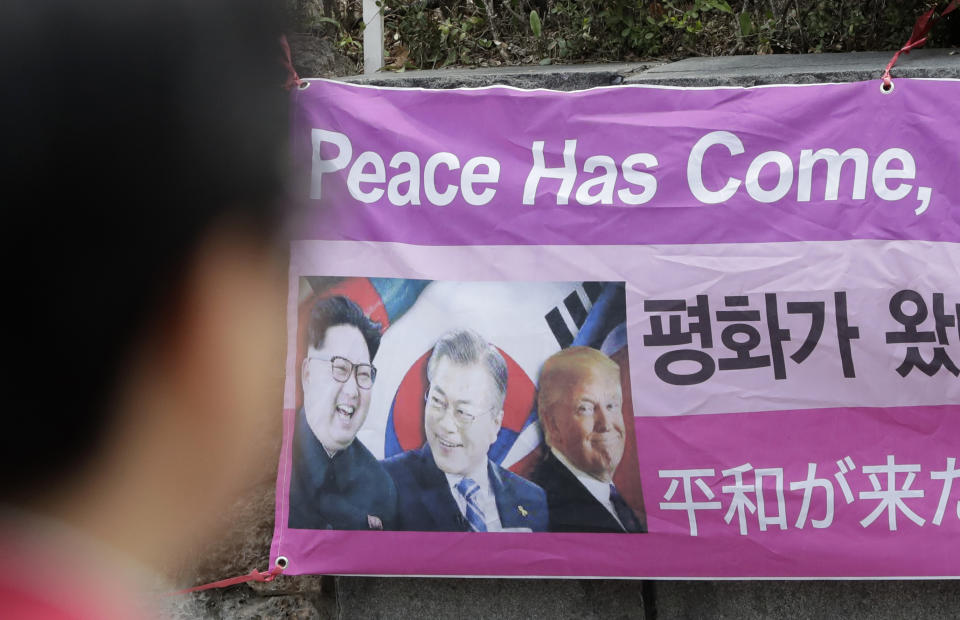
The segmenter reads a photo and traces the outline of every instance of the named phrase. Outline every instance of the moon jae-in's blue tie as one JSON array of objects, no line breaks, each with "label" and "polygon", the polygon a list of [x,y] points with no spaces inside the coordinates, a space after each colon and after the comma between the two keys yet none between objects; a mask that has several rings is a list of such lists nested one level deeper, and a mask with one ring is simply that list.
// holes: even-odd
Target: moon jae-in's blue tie
[{"label": "moon jae-in's blue tie", "polygon": [[473,530],[479,532],[486,532],[487,530],[484,514],[477,503],[477,495],[480,490],[479,484],[471,478],[463,478],[456,486],[459,493],[463,496],[466,501],[466,517],[468,522]]}]

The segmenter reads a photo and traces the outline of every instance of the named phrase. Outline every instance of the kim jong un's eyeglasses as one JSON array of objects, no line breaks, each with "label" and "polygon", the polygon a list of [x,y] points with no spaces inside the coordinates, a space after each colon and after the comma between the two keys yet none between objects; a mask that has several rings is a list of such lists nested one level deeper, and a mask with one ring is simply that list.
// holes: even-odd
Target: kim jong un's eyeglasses
[{"label": "kim jong un's eyeglasses", "polygon": [[345,358],[340,356],[332,356],[331,358],[307,357],[304,362],[316,361],[321,362],[329,362],[332,376],[336,381],[343,383],[347,382],[351,375],[355,376],[358,387],[362,389],[370,389],[376,378],[377,370],[372,364],[364,363],[356,364]]}]

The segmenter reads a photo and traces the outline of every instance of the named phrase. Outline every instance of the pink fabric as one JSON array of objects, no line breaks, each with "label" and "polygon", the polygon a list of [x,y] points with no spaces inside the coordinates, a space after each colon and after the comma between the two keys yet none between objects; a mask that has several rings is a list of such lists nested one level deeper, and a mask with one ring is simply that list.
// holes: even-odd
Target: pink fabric
[{"label": "pink fabric", "polygon": [[[942,485],[928,473],[944,469],[947,457],[958,457],[956,437],[960,437],[960,405],[936,407],[851,408],[635,419],[649,533],[644,535],[579,534],[510,534],[314,531],[285,529],[286,489],[278,486],[278,533],[271,556],[289,558],[288,574],[320,573],[355,574],[510,576],[606,576],[721,578],[936,577],[960,573],[960,525],[955,506],[960,497],[960,484],[954,484],[949,511],[939,526],[932,523]],[[787,529],[758,530],[756,514],[748,517],[749,534],[740,536],[736,521],[723,522],[731,498],[720,489],[732,481],[717,475],[706,480],[723,508],[700,513],[698,537],[690,535],[685,512],[660,509],[670,482],[657,476],[660,470],[694,468],[728,469],[748,462],[755,467],[785,467],[785,483],[805,479],[807,463],[817,463],[817,477],[832,477],[838,460],[850,456],[857,469],[847,477],[854,496],[871,488],[862,466],[884,464],[888,455],[894,455],[897,463],[919,464],[922,469],[911,487],[924,490],[924,498],[905,501],[926,522],[920,527],[899,514],[897,532],[888,531],[886,513],[866,528],[859,524],[878,503],[857,498],[849,506],[835,488],[836,517],[830,528],[813,529],[809,517],[803,530],[795,527],[803,492],[785,491]],[[815,502],[811,518],[822,518],[822,503]],[[772,503],[775,494],[768,488],[765,494]]]}]

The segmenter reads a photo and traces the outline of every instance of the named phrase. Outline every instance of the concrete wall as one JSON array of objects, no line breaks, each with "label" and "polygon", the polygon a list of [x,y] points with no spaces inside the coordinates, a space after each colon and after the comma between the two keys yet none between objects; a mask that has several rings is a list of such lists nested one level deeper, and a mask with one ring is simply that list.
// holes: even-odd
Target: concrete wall
[{"label": "concrete wall", "polygon": [[[654,84],[680,86],[751,86],[755,85],[862,81],[876,79],[879,87],[883,69],[892,57],[892,52],[856,52],[839,54],[776,55],[692,58],[670,63],[631,63],[592,65],[513,67],[491,69],[462,69],[415,71],[343,78],[347,82],[381,86],[433,88],[477,87],[501,84],[522,88],[544,88],[560,90],[571,90],[622,84]],[[898,77],[923,78],[934,77],[960,79],[960,50],[930,50],[920,49],[901,56],[892,73],[895,82]]]},{"label": "concrete wall", "polygon": [[[174,599],[170,612],[177,617],[234,618],[544,618],[612,619],[617,618],[861,618],[960,618],[960,581],[690,581],[433,579],[338,577],[281,577],[273,583],[245,585]],[[444,88],[506,84],[518,87],[569,90],[620,84],[658,84],[696,86],[837,82],[877,79],[877,84],[891,52],[849,54],[699,58],[677,62],[557,67],[514,67],[501,69],[424,71],[346,78],[348,82],[401,87]],[[196,572],[179,576],[182,584],[204,583],[266,567],[273,527],[274,475],[268,471],[224,519],[224,526],[233,528],[225,543],[197,553],[205,562]],[[919,50],[901,58],[892,75],[896,77],[946,77],[960,79],[960,53],[956,50]]]}]

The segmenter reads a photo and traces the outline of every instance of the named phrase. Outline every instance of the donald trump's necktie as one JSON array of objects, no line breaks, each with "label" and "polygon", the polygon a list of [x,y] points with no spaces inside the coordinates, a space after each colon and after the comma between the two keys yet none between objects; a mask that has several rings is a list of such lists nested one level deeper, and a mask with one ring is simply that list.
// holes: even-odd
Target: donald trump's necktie
[{"label": "donald trump's necktie", "polygon": [[641,533],[643,530],[635,514],[613,484],[609,484],[610,494],[610,500],[624,529],[629,533]]}]

